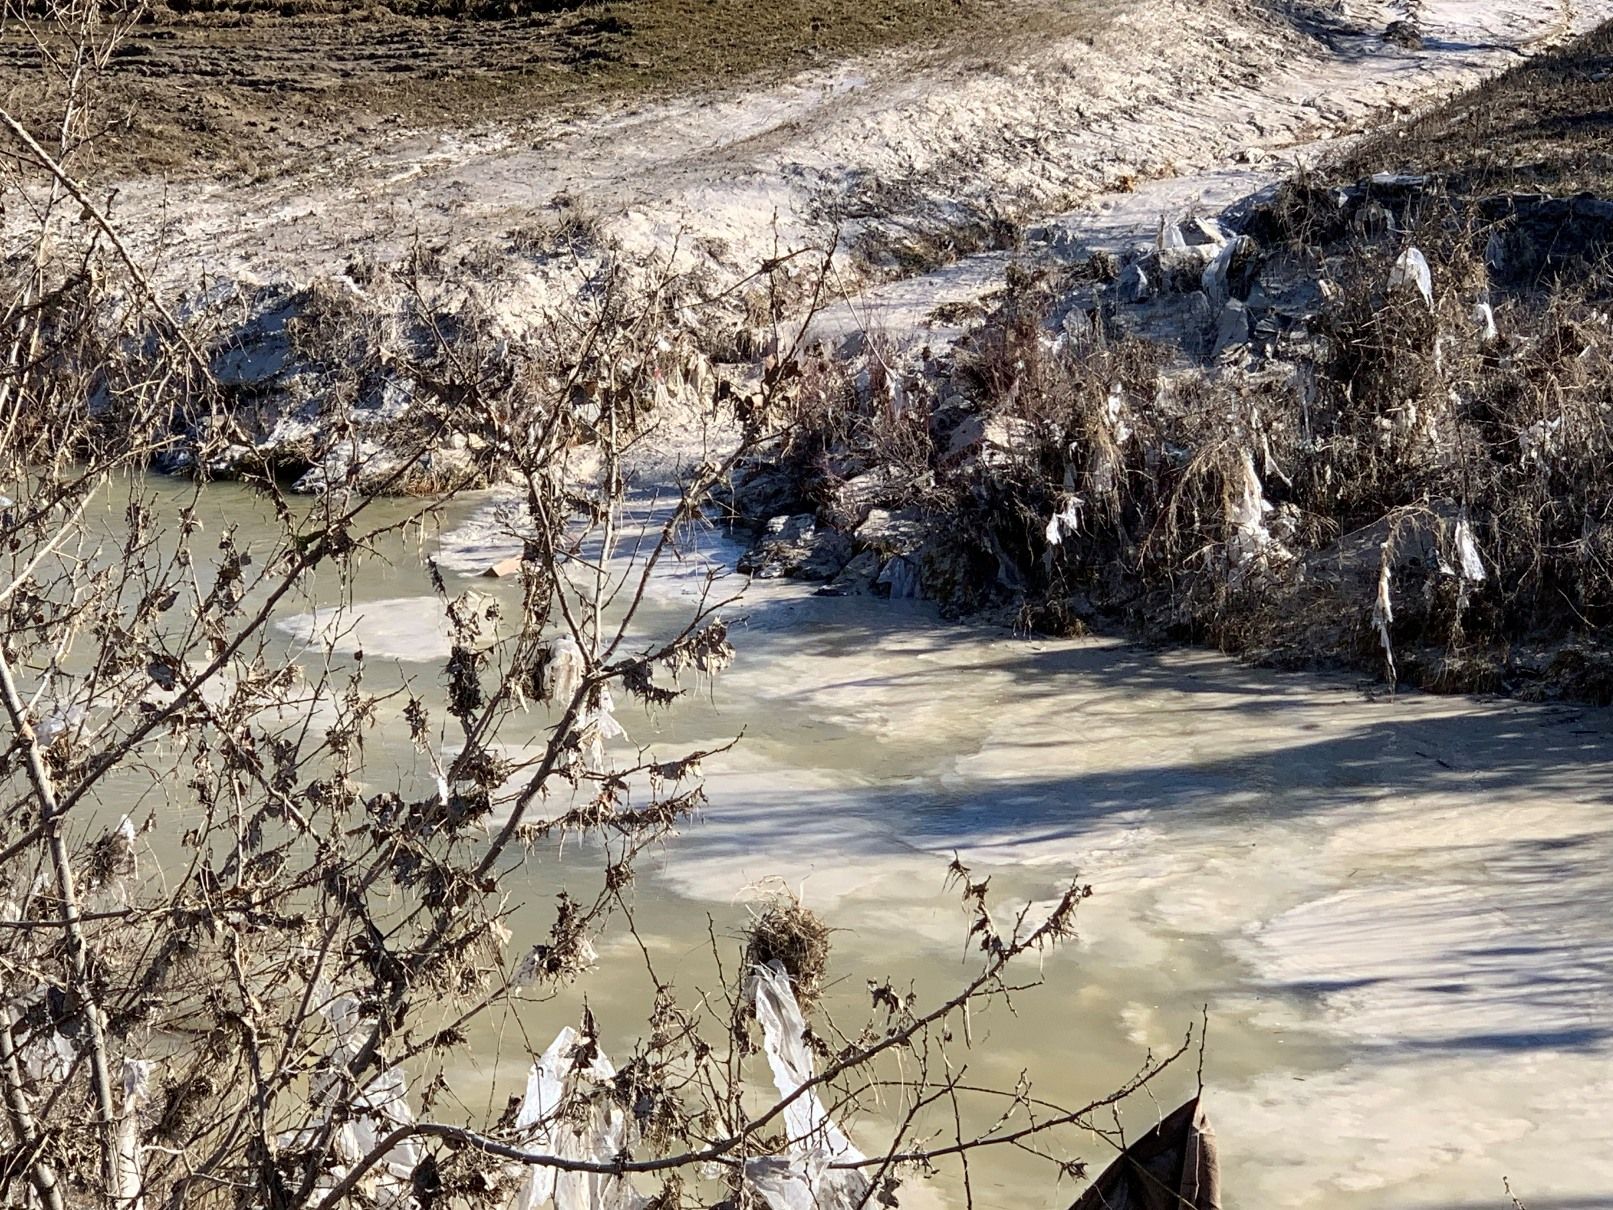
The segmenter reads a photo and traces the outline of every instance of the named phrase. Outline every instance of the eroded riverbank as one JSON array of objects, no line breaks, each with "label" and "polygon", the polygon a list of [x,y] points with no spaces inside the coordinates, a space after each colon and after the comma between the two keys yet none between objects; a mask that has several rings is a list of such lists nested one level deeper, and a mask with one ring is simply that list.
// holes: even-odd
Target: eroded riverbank
[{"label": "eroded riverbank", "polygon": [[[58,922],[73,935],[71,868],[50,835],[51,776],[90,795],[72,824],[95,890],[137,897],[89,921],[96,947],[158,956],[117,974],[117,1057],[175,1064],[166,1108],[204,1088],[226,1129],[258,1112],[258,1150],[207,1146],[225,1177],[275,1180],[264,1099],[307,1191],[360,1156],[314,1145],[330,1070],[411,1086],[422,1116],[523,1140],[499,1112],[560,1024],[594,1020],[609,1054],[630,1055],[663,988],[737,1049],[711,1115],[671,1136],[780,1147],[740,1109],[745,1030],[724,1018],[742,935],[759,905],[795,893],[836,931],[827,1011],[853,1027],[875,1005],[944,998],[981,962],[966,936],[1006,923],[960,913],[952,862],[989,881],[998,913],[1057,902],[1070,876],[1091,884],[1073,945],[1044,955],[1039,982],[945,1024],[953,1055],[998,1096],[1029,1069],[1041,1094],[1067,1105],[1109,1092],[1209,1018],[1205,1068],[1235,1204],[1452,1207],[1501,1203],[1504,1176],[1531,1205],[1587,1206],[1608,1196],[1609,951],[1598,910],[1608,893],[1608,724],[1597,711],[1385,693],[1374,685],[1252,671],[1199,651],[1158,652],[1109,639],[1032,640],[942,623],[899,564],[885,600],[758,582],[693,643],[653,650],[691,617],[690,591],[744,588],[737,549],[696,535],[672,543],[622,646],[610,638],[623,536],[622,466],[656,465],[625,503],[628,550],[667,515],[665,462],[720,464],[737,429],[788,428],[792,375],[818,375],[912,426],[911,398],[866,339],[849,369],[788,348],[802,282],[772,266],[747,300],[665,261],[634,261],[568,203],[539,232],[502,230],[552,179],[517,156],[459,177],[455,143],[367,161],[391,172],[306,199],[301,177],[242,222],[221,193],[193,211],[201,237],[153,270],[161,289],[207,283],[173,318],[135,276],[104,296],[87,270],[16,338],[65,350],[16,377],[30,453],[7,467],[11,623],[28,701],[6,700],[15,735],[16,865],[55,860],[55,890],[35,880],[8,920],[43,973],[15,991],[31,1050],[74,1061],[92,1013],[56,1009],[90,984],[81,946],[51,947]],[[739,223],[739,251],[701,244],[707,269],[774,247],[759,202],[868,198],[842,136],[871,111],[854,105],[768,176],[798,125],[863,84],[837,75],[785,114],[720,107],[685,132],[698,144],[731,119],[717,158],[629,156],[598,193],[655,250],[690,196]],[[1220,580],[1293,541],[1266,506],[1292,450],[1220,442],[1200,535]],[[1076,474],[1115,486],[1121,445],[1150,473],[1185,447],[1137,435],[1126,394],[1093,377],[1090,415],[1114,440],[1077,467],[1061,432],[1046,482],[1061,493],[1012,519],[1049,549],[1082,532]],[[979,163],[1061,165],[1061,142],[1032,151],[992,126],[864,150],[913,154],[922,190],[869,223],[948,211],[923,237],[970,230],[951,187]],[[1258,66],[1315,37],[1254,21],[1181,41],[1148,95],[1173,99],[1242,57]],[[1451,512],[1419,570],[1464,609],[1504,565],[1468,516]],[[1424,47],[1473,67],[1520,49],[1551,16],[1536,9],[1426,5],[1487,39]],[[1125,144],[1082,189],[1197,136],[1130,142],[1162,121],[1115,82],[1079,136]],[[119,468],[166,465],[262,477],[252,486],[154,484],[151,508],[59,452],[62,432]],[[1052,1169],[1007,1146],[983,1149],[964,1175],[983,1205],[1048,1201]],[[1090,50],[1067,45],[1032,85],[994,74],[940,102],[944,115],[989,113],[1003,91],[1070,102]],[[514,463],[526,477],[512,533],[467,496],[429,524],[430,503],[365,497],[368,486],[436,494],[499,478]],[[1011,437],[989,392],[953,405],[947,445],[989,469]],[[847,1124],[870,1150],[890,1141],[911,1086],[872,1083]],[[816,507],[866,525],[887,489],[832,466]],[[254,1083],[261,1046],[179,1046],[198,1019],[227,1041],[260,1020],[281,1050],[272,1095]],[[1362,279],[1420,317],[1435,298],[1396,250]],[[375,1047],[351,1054],[327,1005],[350,988],[371,999]],[[1568,465],[1508,415],[1504,472]],[[1049,1144],[1055,1162],[1107,1160],[1112,1144],[1090,1120]],[[1391,649],[1393,522],[1372,601],[1355,602]],[[888,79],[872,112],[901,133],[931,102]],[[1449,293],[1464,366],[1492,355],[1467,296]],[[971,1205],[970,1187],[949,1169],[902,1199]],[[1150,1091],[1165,1109],[1194,1085],[1193,1047]],[[183,1146],[146,1153],[175,1189],[193,1179]],[[567,930],[603,879],[611,929]],[[58,265],[46,230],[24,291],[44,291]],[[1362,449],[1425,432],[1371,415]],[[486,221],[469,262],[443,256],[443,238]],[[647,1041],[667,1055],[651,1093],[704,1058]],[[663,826],[676,828],[631,870],[614,857]],[[444,201],[410,229],[412,190],[442,184]],[[1375,34],[1365,64],[1420,71]],[[983,572],[1013,593],[1012,566],[998,543]],[[1157,1114],[1141,1096],[1121,1111],[1129,1137]],[[795,540],[819,521],[789,507],[777,537]],[[658,219],[630,202],[638,188],[675,199]],[[908,273],[913,246],[863,245]],[[1414,352],[1438,373],[1453,360],[1438,339]],[[156,219],[140,256],[176,247]],[[475,1150],[429,1153],[462,1176]],[[712,433],[679,422],[716,400]],[[861,587],[906,554],[881,548]],[[103,1070],[96,1089],[109,1132],[115,1104]],[[1221,413],[1184,410],[1197,440]],[[706,800],[684,789],[703,750]],[[1028,350],[1060,335],[1025,324]],[[693,512],[715,472],[682,497]],[[410,1188],[436,1170],[410,1159]]]}]

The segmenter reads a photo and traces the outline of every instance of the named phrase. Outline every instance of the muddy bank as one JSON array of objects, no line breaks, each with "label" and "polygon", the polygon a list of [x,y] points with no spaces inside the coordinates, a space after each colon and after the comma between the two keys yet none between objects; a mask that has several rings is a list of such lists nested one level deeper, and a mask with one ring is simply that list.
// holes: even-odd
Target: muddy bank
[{"label": "muddy bank", "polygon": [[[852,340],[847,363],[824,362],[791,438],[741,472],[731,503],[737,520],[758,533],[744,566],[758,574],[825,580],[825,592],[934,597],[955,614],[990,613],[1029,629],[1068,633],[1119,626],[1158,639],[1202,641],[1279,665],[1337,664],[1434,689],[1609,700],[1613,658],[1602,636],[1613,600],[1608,525],[1612,334],[1605,306],[1611,203],[1599,196],[1490,191],[1491,177],[1442,164],[1438,173],[1385,172],[1354,180],[1342,172],[1374,154],[1370,141],[1342,162],[1219,215],[1163,217],[1152,239],[1069,266],[1011,269],[1002,291],[962,320],[968,334],[952,351]],[[1595,109],[1610,33],[1605,29],[1486,88],[1496,110],[1525,93],[1535,104]],[[1578,140],[1574,121],[1558,121],[1564,159]],[[1386,140],[1407,168],[1405,131]]]},{"label": "muddy bank", "polygon": [[[579,386],[584,431],[603,363],[567,352],[588,345],[593,323],[635,330],[618,385],[646,407],[725,377],[739,394],[791,337],[811,298],[821,303],[814,330],[872,328],[902,343],[954,334],[936,328],[934,268],[1014,255],[1072,263],[1097,236],[1096,223],[1047,223],[1037,218],[1092,197],[1133,197],[1132,221],[1147,213],[1151,181],[1189,183],[1241,161],[1229,178],[1246,189],[1279,173],[1286,148],[1347,134],[1440,88],[1473,78],[1561,27],[1561,13],[1507,0],[1456,15],[1419,51],[1384,36],[1402,11],[1396,4],[1353,3],[1341,14],[1301,4],[1169,2],[959,9],[968,38],[938,19],[930,38],[879,53],[860,41],[834,42],[835,64],[718,90],[678,87],[656,101],[603,100],[541,116],[499,103],[475,120],[446,107],[441,124],[308,122],[287,164],[244,178],[226,169],[182,184],[138,172],[120,181],[106,212],[151,286],[185,325],[217,383],[180,410],[170,468],[205,462],[213,474],[271,473],[291,485],[310,475],[420,490],[497,478],[496,441],[453,423],[464,390],[533,379]],[[286,35],[276,20],[251,12],[235,25],[220,16],[162,17],[133,29],[109,68],[110,105],[132,78],[208,82],[222,64],[251,62],[251,46]],[[442,54],[469,54],[508,22],[473,20],[440,39]],[[907,281],[928,304],[898,312],[879,308],[869,288]],[[399,468],[387,451],[440,428],[442,437],[423,464]],[[27,206],[8,209],[7,245],[28,256]],[[434,80],[434,63],[381,47],[411,70],[387,75]],[[891,5],[900,29],[924,27],[925,3]],[[206,123],[174,134],[173,146],[208,147]],[[247,72],[238,85],[275,93],[277,75]],[[302,80],[329,118],[330,81]],[[531,20],[566,25],[583,18],[568,12]],[[1001,276],[997,261],[966,307]],[[330,17],[302,14],[316,35]],[[74,162],[94,164],[94,139]]]},{"label": "muddy bank", "polygon": [[[1343,12],[1227,1],[1209,22],[1202,5],[1117,6],[1079,32],[1028,18],[1002,61],[978,62],[958,47],[907,64],[879,55],[769,87],[556,121],[539,146],[510,122],[444,134],[376,138],[276,181],[212,182],[177,195],[156,181],[131,181],[111,211],[153,291],[171,302],[207,380],[182,398],[159,467],[218,476],[270,476],[290,486],[427,493],[499,481],[511,438],[462,405],[545,393],[564,397],[572,443],[624,401],[656,441],[714,396],[744,412],[758,380],[791,365],[794,436],[738,480],[729,511],[761,534],[743,569],[759,576],[808,575],[841,592],[934,596],[958,613],[992,613],[1037,630],[1123,625],[1294,662],[1320,653],[1445,689],[1600,683],[1600,654],[1579,646],[1571,674],[1556,626],[1587,635],[1600,615],[1601,530],[1539,505],[1579,490],[1602,439],[1557,439],[1568,414],[1522,414],[1507,383],[1573,377],[1586,424],[1595,416],[1596,310],[1531,310],[1526,297],[1560,254],[1525,263],[1564,223],[1596,226],[1601,202],[1488,194],[1438,212],[1430,184],[1333,178],[1221,216],[1208,202],[1281,176],[1284,151],[1334,138],[1526,51],[1597,7],[1423,5],[1415,40],[1395,4],[1350,4]],[[76,289],[51,296],[74,336],[109,324]],[[72,354],[74,367],[130,360],[127,333]],[[1412,230],[1433,262],[1427,296],[1405,289]],[[1098,193],[1109,217],[1029,218]],[[878,311],[868,305],[892,279],[928,305]],[[1504,245],[1494,256],[1460,235],[1480,222]],[[1517,581],[1532,541],[1558,553]],[[937,308],[944,274],[968,287]],[[1548,457],[1519,443],[1539,425]],[[1557,340],[1558,319],[1591,343]]]},{"label": "muddy bank", "polygon": [[[1100,194],[1235,163],[1265,164],[1295,146],[1344,134],[1505,64],[1516,50],[1561,26],[1557,7],[1503,0],[1460,15],[1444,40],[1413,52],[1383,38],[1402,8],[1390,3],[1351,3],[1344,18],[1305,6],[1232,0],[1204,3],[1095,0],[1077,5],[1018,4],[1008,16],[974,9],[969,32],[881,53],[859,43],[812,70],[761,83],[711,74],[659,100],[608,95],[557,113],[487,112],[433,126],[391,121],[325,129],[311,120],[290,163],[243,178],[223,170],[177,187],[162,174],[123,173],[113,215],[142,260],[170,294],[192,291],[199,276],[299,284],[342,272],[351,261],[394,264],[419,244],[456,263],[507,251],[511,235],[574,213],[634,257],[678,249],[684,266],[748,273],[781,250],[838,239],[848,255],[837,268],[836,295],[993,245],[1035,240],[1036,221]],[[1600,1],[1575,7],[1578,23],[1594,21]],[[225,48],[209,72],[235,61]]]}]

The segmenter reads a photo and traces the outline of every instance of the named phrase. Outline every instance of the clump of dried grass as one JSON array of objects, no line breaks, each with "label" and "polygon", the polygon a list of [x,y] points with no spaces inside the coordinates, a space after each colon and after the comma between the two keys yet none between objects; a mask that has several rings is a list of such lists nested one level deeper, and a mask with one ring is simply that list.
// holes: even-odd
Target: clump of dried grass
[{"label": "clump of dried grass", "polygon": [[[1032,629],[1075,634],[1095,623],[1128,626],[1157,637],[1203,641],[1285,664],[1345,663],[1443,690],[1588,693],[1583,658],[1571,678],[1553,671],[1566,657],[1518,657],[1520,648],[1595,652],[1613,612],[1613,334],[1603,277],[1566,276],[1522,288],[1486,264],[1488,230],[1478,216],[1438,189],[1400,191],[1370,224],[1350,213],[1270,216],[1263,227],[1273,256],[1301,242],[1320,297],[1297,330],[1238,364],[1184,368],[1165,351],[1097,323],[1058,321],[1068,283],[1014,274],[999,306],[952,362],[933,365],[925,415],[903,414],[900,442],[876,389],[804,393],[784,468],[823,523],[841,524],[825,503],[834,478],[894,468],[931,521],[922,590],[956,613],[991,611]],[[1432,267],[1432,296],[1397,281],[1396,263],[1415,247]],[[1389,563],[1392,622],[1386,637],[1373,621],[1382,565]],[[964,448],[952,436],[964,424],[992,426],[993,439]],[[1249,474],[1259,482],[1253,511],[1267,533],[1249,536]]]},{"label": "clump of dried grass", "polygon": [[779,962],[789,977],[797,998],[803,1007],[809,1009],[819,995],[827,968],[830,950],[830,930],[823,920],[792,895],[786,895],[773,902],[756,918],[745,936],[744,961],[746,968]]}]

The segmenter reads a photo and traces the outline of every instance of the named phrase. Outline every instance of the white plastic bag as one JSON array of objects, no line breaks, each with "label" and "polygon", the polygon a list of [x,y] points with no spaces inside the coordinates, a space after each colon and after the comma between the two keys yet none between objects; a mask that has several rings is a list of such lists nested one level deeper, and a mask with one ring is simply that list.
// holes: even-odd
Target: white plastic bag
[{"label": "white plastic bag", "polygon": [[1430,266],[1424,254],[1415,247],[1408,247],[1397,259],[1390,272],[1389,285],[1391,290],[1414,288],[1431,309],[1433,305],[1432,278]]},{"label": "white plastic bag", "polygon": [[[746,1162],[746,1178],[772,1210],[850,1210],[865,1203],[870,1181],[860,1168],[834,1168],[833,1164],[856,1164],[866,1159],[828,1114],[814,1089],[795,1098],[784,1110],[787,1143],[783,1156],[760,1157]],[[753,970],[752,990],[757,1018],[763,1029],[765,1050],[780,1099],[790,1098],[814,1078],[814,1066],[805,1042],[806,1025],[783,967],[776,962]]]}]

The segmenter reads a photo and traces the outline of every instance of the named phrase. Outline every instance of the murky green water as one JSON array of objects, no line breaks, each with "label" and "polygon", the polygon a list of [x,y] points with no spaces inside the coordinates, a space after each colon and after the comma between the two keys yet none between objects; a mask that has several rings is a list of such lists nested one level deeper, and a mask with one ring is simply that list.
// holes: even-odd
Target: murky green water
[{"label": "murky green water", "polygon": [[[991,880],[1000,904],[1050,900],[1071,876],[1093,884],[1076,942],[1045,957],[1038,986],[975,1018],[966,1059],[972,1083],[1007,1085],[1029,1070],[1041,1097],[1076,1104],[1102,1094],[1179,1041],[1207,1011],[1206,1102],[1218,1130],[1231,1207],[1505,1206],[1503,1175],[1532,1208],[1613,1203],[1613,768],[1613,733],[1603,712],[1468,699],[1370,695],[1352,684],[1250,670],[1203,652],[1153,652],[1115,641],[1040,642],[939,622],[924,605],[816,597],[800,586],[765,585],[729,613],[739,660],[712,688],[655,717],[623,708],[630,743],[668,757],[744,734],[735,752],[707,763],[710,809],[639,869],[634,911],[645,951],[624,933],[599,939],[600,967],[564,998],[484,1022],[475,1063],[453,1073],[465,1103],[494,1114],[521,1088],[530,1057],[588,1002],[609,1052],[625,1053],[643,1032],[650,965],[688,1000],[719,992],[710,936],[730,971],[753,906],[787,887],[836,929],[826,1012],[851,1029],[867,1017],[869,979],[942,996],[975,968],[946,868],[954,853]],[[442,554],[450,587],[516,598],[514,585],[473,575],[489,558],[471,500],[415,544],[399,540],[362,562],[339,650],[363,649],[371,689],[405,682],[437,692],[444,639],[418,554]],[[977,1206],[1065,1205],[1078,1190],[1020,1152],[1004,1149],[977,1157],[972,1172]],[[535,852],[514,884],[516,945],[546,933],[557,888],[588,881],[588,852]],[[374,769],[429,779],[398,718],[384,716],[370,745]],[[207,507],[239,524],[244,539],[267,541],[267,511],[230,487],[210,488]],[[642,625],[655,632],[684,618],[695,576],[663,576]],[[903,1196],[903,1205],[963,1204],[952,1170]],[[1105,1163],[1107,1143],[1066,1133],[1051,1151]],[[1158,1110],[1193,1091],[1191,1062],[1161,1079]],[[889,1130],[876,1111],[849,1124],[867,1151]],[[319,586],[292,614],[341,602],[335,583]],[[276,640],[295,650],[310,621],[287,615]],[[1144,1101],[1127,1111],[1128,1130],[1144,1128],[1154,1110]]]}]

